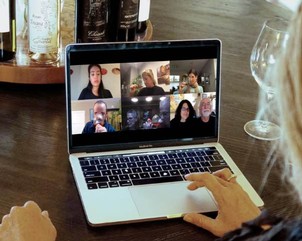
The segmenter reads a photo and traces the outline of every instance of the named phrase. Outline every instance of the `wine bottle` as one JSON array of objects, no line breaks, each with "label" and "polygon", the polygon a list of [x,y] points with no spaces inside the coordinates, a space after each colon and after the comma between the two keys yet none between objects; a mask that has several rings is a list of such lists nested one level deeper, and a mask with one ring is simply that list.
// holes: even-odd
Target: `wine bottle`
[{"label": "wine bottle", "polygon": [[60,24],[61,4],[61,0],[28,0],[28,10],[29,44],[29,54],[32,60],[38,63],[48,64],[55,63],[59,60],[60,56]]},{"label": "wine bottle", "polygon": [[0,25],[0,61],[7,61],[13,59],[15,55],[16,42],[15,17],[15,6],[14,1],[8,0],[1,0],[0,3],[0,14],[1,18]]},{"label": "wine bottle", "polygon": [[106,42],[108,39],[107,27],[108,23],[108,0],[76,0],[76,29],[75,34],[76,42],[80,43],[95,42]]},{"label": "wine bottle", "polygon": [[137,30],[137,34],[141,34],[145,33],[145,32],[147,28],[147,20],[149,19],[150,7],[150,0],[140,0],[139,3],[139,10],[138,19]]},{"label": "wine bottle", "polygon": [[139,6],[138,1],[140,0],[120,0],[119,3],[119,13],[117,27],[117,41],[134,41],[136,38],[136,32],[138,17],[138,8]]}]

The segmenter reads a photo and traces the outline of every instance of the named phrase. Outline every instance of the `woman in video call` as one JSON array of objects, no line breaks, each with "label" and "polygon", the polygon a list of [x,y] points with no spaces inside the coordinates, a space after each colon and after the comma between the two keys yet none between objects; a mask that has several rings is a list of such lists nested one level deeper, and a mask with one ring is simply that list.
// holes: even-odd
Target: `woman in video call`
[{"label": "woman in video call", "polygon": [[[195,213],[185,215],[184,220],[197,226],[205,229],[217,236],[221,237],[219,241],[302,241],[302,221],[301,214],[295,219],[285,219],[281,217],[274,217],[256,207],[247,194],[237,182],[229,169],[223,169],[212,174],[208,173],[194,173],[186,176],[187,180],[191,182],[188,187],[189,190],[195,190],[201,187],[205,187],[210,190],[217,203],[219,209],[217,217],[213,219],[204,215]],[[259,113],[273,114],[279,116],[280,120],[281,134],[277,152],[284,161],[280,168],[280,175],[286,178],[288,187],[291,191],[292,198],[298,198],[302,206],[302,184],[301,180],[302,166],[302,150],[301,146],[302,140],[302,107],[301,103],[302,89],[301,85],[302,81],[302,9],[301,0],[299,0],[300,5],[290,24],[287,48],[280,58],[280,62],[276,64],[273,75],[276,95],[280,97],[272,99],[278,113],[271,113],[264,99],[259,106]],[[54,241],[56,237],[56,231],[46,212],[42,212],[35,203],[31,202],[22,207],[14,207],[8,215],[4,217],[0,226],[0,240],[11,241],[21,240],[26,241]],[[290,109],[290,114],[283,112]]]},{"label": "woman in video call", "polygon": [[148,70],[144,70],[142,74],[143,80],[146,87],[142,88],[138,93],[137,96],[148,96],[161,95],[165,95],[165,91],[160,87],[156,85],[156,83],[153,72],[151,69],[146,69]]},{"label": "woman in video call", "polygon": [[105,89],[103,84],[102,77],[101,66],[97,64],[92,64],[88,66],[88,73],[89,79],[87,87],[86,87],[82,90],[78,100],[91,99],[108,98],[112,98],[112,96],[111,92],[107,89]]},{"label": "woman in video call", "polygon": [[189,82],[181,82],[179,88],[179,94],[192,93],[203,93],[203,87],[198,84],[198,74],[196,70],[194,69],[190,69],[188,73]]},{"label": "woman in video call", "polygon": [[176,109],[175,116],[170,122],[170,127],[173,128],[178,128],[184,129],[192,127],[193,122],[194,124],[195,111],[190,101],[183,99],[179,104]]}]

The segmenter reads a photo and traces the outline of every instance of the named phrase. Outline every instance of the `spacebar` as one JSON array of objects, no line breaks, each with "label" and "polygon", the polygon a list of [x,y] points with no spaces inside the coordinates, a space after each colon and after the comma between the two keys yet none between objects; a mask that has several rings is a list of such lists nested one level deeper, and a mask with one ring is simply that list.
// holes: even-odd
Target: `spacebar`
[{"label": "spacebar", "polygon": [[152,184],[159,183],[170,182],[181,181],[184,179],[180,176],[170,176],[172,177],[168,177],[156,178],[136,179],[132,180],[133,185],[137,185]]}]

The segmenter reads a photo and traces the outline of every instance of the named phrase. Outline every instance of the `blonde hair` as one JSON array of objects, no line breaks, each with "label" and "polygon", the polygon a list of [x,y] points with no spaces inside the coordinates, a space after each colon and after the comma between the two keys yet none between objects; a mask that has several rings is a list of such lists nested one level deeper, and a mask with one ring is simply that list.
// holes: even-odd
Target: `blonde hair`
[{"label": "blonde hair", "polygon": [[276,154],[282,155],[283,163],[282,162],[283,172],[283,177],[291,182],[293,187],[299,196],[301,203],[302,201],[302,184],[301,180],[302,166],[302,4],[301,4],[291,20],[288,30],[289,36],[286,49],[281,55],[269,77],[273,79],[274,85],[276,92],[273,100],[268,103],[264,99],[263,94],[260,98],[260,107],[258,111],[258,118],[262,118],[276,119],[281,128],[281,133],[280,140],[274,144],[273,149],[269,157],[271,162],[274,164],[277,159]]},{"label": "blonde hair", "polygon": [[154,86],[157,84],[155,79],[154,76],[153,71],[151,69],[147,69],[143,71],[142,74],[143,79],[145,77],[143,76],[148,76],[152,79]]}]

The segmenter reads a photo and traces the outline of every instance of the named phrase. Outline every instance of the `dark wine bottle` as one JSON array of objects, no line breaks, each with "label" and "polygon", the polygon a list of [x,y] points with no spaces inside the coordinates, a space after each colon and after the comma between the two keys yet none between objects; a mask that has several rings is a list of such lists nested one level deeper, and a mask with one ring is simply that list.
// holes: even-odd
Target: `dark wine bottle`
[{"label": "dark wine bottle", "polygon": [[137,34],[141,34],[145,33],[145,32],[147,28],[147,20],[149,19],[150,7],[150,0],[140,0],[139,3],[139,12],[138,19],[137,30]]},{"label": "dark wine bottle", "polygon": [[108,12],[109,3],[108,5],[109,0],[76,0],[76,9],[75,20],[76,18],[75,27],[76,31],[75,32],[75,41],[79,43],[104,42],[108,41],[108,35],[107,31],[108,27],[108,16],[109,10]]},{"label": "dark wine bottle", "polygon": [[119,10],[117,28],[117,41],[132,41],[136,40],[136,32],[138,17],[138,11],[139,3],[138,5],[139,0],[119,0]]},{"label": "dark wine bottle", "polygon": [[15,55],[16,41],[16,35],[15,14],[15,1],[9,0],[3,0],[5,1],[1,1],[0,14],[1,18],[0,25],[0,61],[7,61],[13,59]]}]

